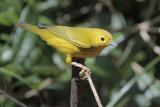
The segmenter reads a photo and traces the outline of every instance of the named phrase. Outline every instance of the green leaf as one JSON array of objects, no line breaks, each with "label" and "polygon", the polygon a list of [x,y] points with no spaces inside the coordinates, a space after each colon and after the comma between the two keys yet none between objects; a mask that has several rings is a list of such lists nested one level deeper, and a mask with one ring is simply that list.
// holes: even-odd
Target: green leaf
[{"label": "green leaf", "polygon": [[27,81],[22,77],[16,73],[8,70],[2,67],[0,67],[0,72],[4,73],[3,74],[11,76],[24,83],[31,88],[32,88],[32,87],[28,81]]}]

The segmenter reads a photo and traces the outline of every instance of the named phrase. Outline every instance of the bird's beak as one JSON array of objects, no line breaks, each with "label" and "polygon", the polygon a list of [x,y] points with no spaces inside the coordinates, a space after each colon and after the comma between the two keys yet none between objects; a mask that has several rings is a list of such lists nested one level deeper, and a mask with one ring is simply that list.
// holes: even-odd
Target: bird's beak
[{"label": "bird's beak", "polygon": [[118,45],[113,42],[106,42],[110,45],[116,46]]}]

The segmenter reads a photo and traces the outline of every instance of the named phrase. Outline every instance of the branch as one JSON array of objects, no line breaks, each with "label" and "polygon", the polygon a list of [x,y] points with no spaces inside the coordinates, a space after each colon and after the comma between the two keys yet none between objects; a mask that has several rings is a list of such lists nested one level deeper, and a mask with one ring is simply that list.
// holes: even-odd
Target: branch
[{"label": "branch", "polygon": [[150,24],[148,22],[144,22],[140,24],[139,25],[138,27],[140,31],[140,35],[143,40],[151,47],[156,54],[160,56],[160,47],[154,43],[154,42],[147,31],[149,30]]},{"label": "branch", "polygon": [[143,21],[140,23],[139,23],[132,25],[127,26],[122,28],[123,29],[113,30],[113,32],[131,32],[135,33],[139,32],[139,25],[145,23],[149,24],[146,26],[150,26],[149,27],[147,30],[147,32],[158,33],[160,33],[160,27],[156,27],[152,26],[155,25],[159,23],[160,23],[160,15],[158,16],[156,16],[156,17],[152,19],[147,21]]},{"label": "branch", "polygon": [[18,105],[22,107],[28,107],[28,106],[14,98],[8,94],[6,93],[2,90],[0,90],[0,94],[4,95],[5,96],[9,99],[16,103]]},{"label": "branch", "polygon": [[92,80],[88,72],[85,72],[86,75],[90,85],[93,93],[97,102],[97,103],[99,107],[103,107],[101,103],[100,99],[95,88]]},{"label": "branch", "polygon": [[156,4],[157,0],[151,0],[149,4],[150,4],[145,16],[145,20],[151,19],[149,18],[151,17],[153,13],[155,8],[154,8]]},{"label": "branch", "polygon": [[[102,105],[99,97],[96,90],[91,78],[89,73],[87,73],[91,71],[89,70],[88,68],[86,69],[90,71],[86,71],[85,73],[89,82],[91,88],[95,98],[99,107],[104,107]],[[86,68],[87,67],[83,65],[76,62],[72,62],[71,64],[78,67],[84,69],[82,68]]]},{"label": "branch", "polygon": [[114,14],[119,13],[113,5],[112,1],[110,0],[101,0],[105,5],[106,3],[106,5],[111,13]]},{"label": "branch", "polygon": [[[80,78],[79,74],[81,70],[81,68],[74,66],[72,66],[72,73],[71,88],[71,95],[70,106],[73,107],[80,107],[81,105],[81,76]],[[72,61],[79,63],[84,64],[84,59],[82,58],[73,58]]]}]

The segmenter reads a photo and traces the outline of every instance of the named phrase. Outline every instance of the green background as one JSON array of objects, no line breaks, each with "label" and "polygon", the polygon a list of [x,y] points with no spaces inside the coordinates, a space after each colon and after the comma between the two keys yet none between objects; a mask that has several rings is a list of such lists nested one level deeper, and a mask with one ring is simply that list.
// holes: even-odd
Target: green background
[{"label": "green background", "polygon": [[[94,58],[90,58],[86,60],[86,64],[92,71],[92,78],[103,105],[109,107],[160,107],[160,50],[160,31],[158,30],[160,23],[160,14],[159,16],[160,8],[160,0],[1,0],[0,3],[0,93],[2,93],[2,90],[14,98],[30,107],[70,107],[70,101],[71,65],[65,63],[65,56],[48,45],[43,41],[37,35],[23,29],[17,28],[16,23],[19,22],[26,22],[35,25],[40,25],[41,23],[51,25],[59,25],[101,28],[107,30],[113,34],[114,40],[118,45],[118,47],[109,46],[98,56]],[[88,81],[84,80],[82,83],[82,107],[97,107],[97,105],[89,85]],[[9,99],[0,94],[0,105],[6,107],[20,107],[11,99]]]}]

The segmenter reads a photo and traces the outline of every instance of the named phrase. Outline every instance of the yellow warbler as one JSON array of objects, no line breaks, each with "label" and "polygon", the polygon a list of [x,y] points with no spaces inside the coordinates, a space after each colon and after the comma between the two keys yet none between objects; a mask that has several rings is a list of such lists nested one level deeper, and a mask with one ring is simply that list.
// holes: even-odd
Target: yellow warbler
[{"label": "yellow warbler", "polygon": [[51,26],[43,24],[42,25],[43,27],[34,26],[26,23],[21,22],[17,24],[20,27],[35,33],[39,35],[43,40],[47,42],[47,44],[55,48],[59,51],[63,53],[67,56],[66,60],[67,61],[65,62],[70,64],[72,60],[72,57],[83,58],[89,58],[94,57],[100,54],[100,53],[105,47],[109,45],[113,45],[115,46],[117,45],[113,42],[113,38],[111,34],[107,31],[102,29],[94,28],[87,28],[77,27],[59,26],[54,26],[56,25]]}]

